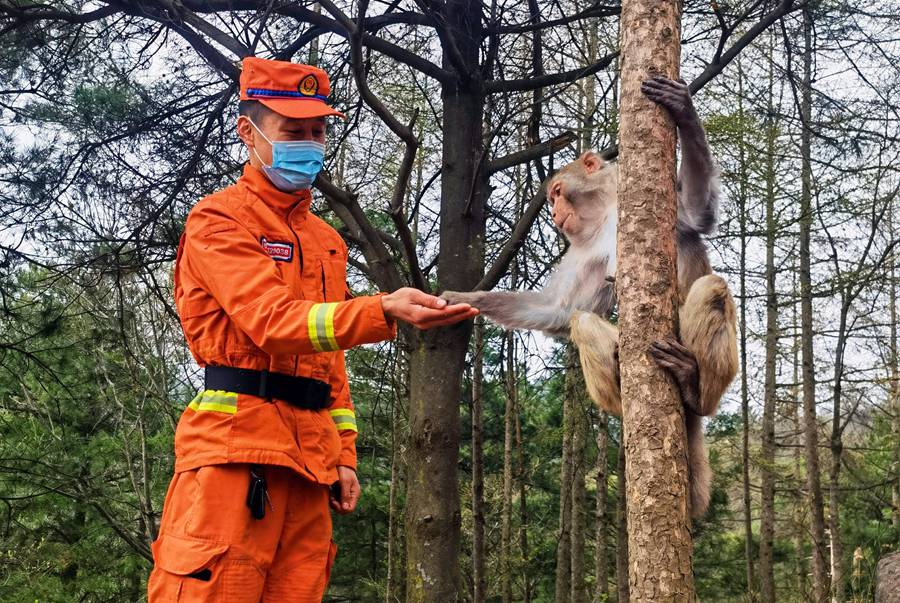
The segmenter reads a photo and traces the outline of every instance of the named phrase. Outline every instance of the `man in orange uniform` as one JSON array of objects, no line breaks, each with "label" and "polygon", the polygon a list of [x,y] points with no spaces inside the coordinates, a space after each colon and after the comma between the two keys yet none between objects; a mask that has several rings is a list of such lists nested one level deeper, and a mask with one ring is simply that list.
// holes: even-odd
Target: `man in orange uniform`
[{"label": "man in orange uniform", "polygon": [[322,165],[326,116],[344,116],[326,104],[330,84],[324,71],[313,67],[250,57],[243,60],[237,130],[251,157],[238,183],[201,200],[190,212],[178,250],[175,272],[175,299],[185,336],[194,358],[205,371],[205,387],[185,409],[175,434],[176,470],[165,500],[158,539],[152,544],[155,565],[148,584],[149,602],[319,602],[323,596],[334,557],[329,506],[342,513],[352,512],[359,496],[355,446],[357,427],[346,378],[343,349],[393,338],[398,319],[426,329],[470,318],[478,312],[466,304],[447,306],[445,301],[408,287],[390,294],[352,298],[346,286],[347,247],[335,230],[310,212],[310,186]]}]

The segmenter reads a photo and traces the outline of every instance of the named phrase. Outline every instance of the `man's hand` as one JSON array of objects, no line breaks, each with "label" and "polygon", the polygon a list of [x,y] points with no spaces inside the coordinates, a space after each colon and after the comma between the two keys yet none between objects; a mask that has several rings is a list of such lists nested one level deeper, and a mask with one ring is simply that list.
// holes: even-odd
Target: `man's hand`
[{"label": "man's hand", "polygon": [[337,469],[339,480],[332,485],[329,497],[329,502],[332,509],[341,514],[349,514],[354,511],[360,496],[360,485],[355,471],[349,467],[343,466],[338,466]]},{"label": "man's hand", "polygon": [[466,303],[450,304],[445,300],[425,293],[417,289],[406,287],[381,297],[383,310],[386,317],[393,320],[400,320],[423,330],[452,324],[472,318],[478,314],[478,310]]}]

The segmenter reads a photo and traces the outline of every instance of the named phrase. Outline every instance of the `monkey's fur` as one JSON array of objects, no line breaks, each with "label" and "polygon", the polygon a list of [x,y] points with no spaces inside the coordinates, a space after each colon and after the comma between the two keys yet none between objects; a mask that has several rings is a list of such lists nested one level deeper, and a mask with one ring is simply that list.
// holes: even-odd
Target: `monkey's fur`
[{"label": "monkey's fur", "polygon": [[[679,338],[655,342],[649,351],[656,362],[673,376],[685,405],[691,491],[690,508],[693,518],[704,514],[709,504],[711,473],[704,444],[701,417],[715,414],[719,401],[738,370],[735,324],[735,305],[725,281],[711,271],[706,245],[700,236],[715,229],[718,210],[718,174],[686,84],[658,77],[645,81],[641,90],[652,100],[665,107],[677,125],[683,155],[678,180],[677,252],[679,309]],[[615,303],[614,287],[607,278],[615,273],[617,168],[590,151],[559,170],[548,183],[548,198],[554,222],[570,242],[570,247],[542,291],[445,292],[442,296],[449,301],[470,303],[488,318],[508,328],[541,330],[552,336],[567,336],[577,345],[589,395],[603,409],[621,417],[621,407],[617,352],[618,330],[606,320]]]}]

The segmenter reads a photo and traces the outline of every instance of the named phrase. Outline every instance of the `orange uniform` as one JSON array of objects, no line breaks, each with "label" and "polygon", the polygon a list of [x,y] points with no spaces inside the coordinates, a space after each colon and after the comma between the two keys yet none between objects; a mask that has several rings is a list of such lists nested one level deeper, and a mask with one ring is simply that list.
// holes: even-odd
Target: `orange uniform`
[{"label": "orange uniform", "polygon": [[[186,407],[175,433],[176,470],[164,504],[159,538],[153,544],[155,567],[149,582],[149,601],[320,601],[333,557],[327,487],[338,479],[336,466],[356,467],[356,422],[349,393],[342,349],[393,338],[396,327],[385,318],[379,296],[351,298],[346,285],[347,247],[335,229],[309,211],[311,197],[308,190],[290,193],[277,189],[261,171],[247,164],[238,183],[201,200],[191,211],[179,246],[175,271],[175,299],[188,346],[199,365],[233,367],[315,379],[330,384],[330,406],[320,410],[301,409],[282,400],[220,390],[200,392]],[[242,93],[260,83],[260,70],[270,88],[278,77],[296,78],[293,88],[327,94],[327,78],[322,71],[307,66],[245,58]],[[251,465],[264,466],[268,485],[267,513],[263,519],[253,519],[246,505]],[[336,114],[322,102],[321,114]]]}]

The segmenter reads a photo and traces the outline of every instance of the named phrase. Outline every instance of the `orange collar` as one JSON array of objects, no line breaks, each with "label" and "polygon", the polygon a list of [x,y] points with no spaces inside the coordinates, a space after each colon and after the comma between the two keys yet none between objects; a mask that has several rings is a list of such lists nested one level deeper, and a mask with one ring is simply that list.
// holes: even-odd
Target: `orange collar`
[{"label": "orange collar", "polygon": [[243,173],[238,182],[243,184],[256,196],[273,209],[285,215],[296,207],[301,214],[308,212],[311,202],[311,193],[308,188],[294,193],[290,193],[279,190],[271,183],[264,173],[247,162],[244,166]]}]

